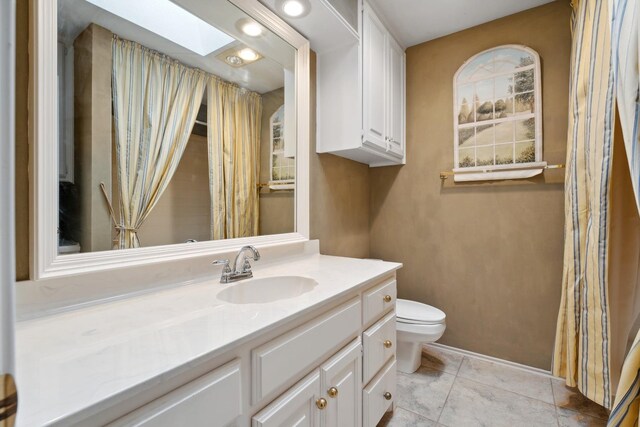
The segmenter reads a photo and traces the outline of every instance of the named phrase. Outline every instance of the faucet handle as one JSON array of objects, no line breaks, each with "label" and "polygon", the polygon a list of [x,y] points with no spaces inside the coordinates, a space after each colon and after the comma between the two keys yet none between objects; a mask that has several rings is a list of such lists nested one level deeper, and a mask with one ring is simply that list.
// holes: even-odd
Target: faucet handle
[{"label": "faucet handle", "polygon": [[223,273],[231,273],[231,269],[229,263],[231,262],[227,259],[217,259],[219,260],[214,260],[212,263],[212,265],[223,265]]}]

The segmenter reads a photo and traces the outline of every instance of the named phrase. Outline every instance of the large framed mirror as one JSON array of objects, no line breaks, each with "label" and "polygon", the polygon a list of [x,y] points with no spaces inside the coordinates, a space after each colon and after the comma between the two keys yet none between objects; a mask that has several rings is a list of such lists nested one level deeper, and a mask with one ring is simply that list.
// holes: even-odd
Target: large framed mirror
[{"label": "large framed mirror", "polygon": [[309,46],[308,41],[255,0],[33,0],[32,127],[32,280],[225,252],[249,243],[259,245],[301,241],[309,238]]}]

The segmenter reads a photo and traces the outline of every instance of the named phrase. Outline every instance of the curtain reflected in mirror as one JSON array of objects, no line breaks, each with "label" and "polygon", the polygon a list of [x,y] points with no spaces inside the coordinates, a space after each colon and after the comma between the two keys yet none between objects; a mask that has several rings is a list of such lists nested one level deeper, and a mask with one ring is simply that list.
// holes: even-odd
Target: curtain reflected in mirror
[{"label": "curtain reflected in mirror", "polygon": [[226,0],[158,0],[133,2],[121,0],[58,0],[58,42],[59,254],[114,250],[295,232],[295,49]]}]

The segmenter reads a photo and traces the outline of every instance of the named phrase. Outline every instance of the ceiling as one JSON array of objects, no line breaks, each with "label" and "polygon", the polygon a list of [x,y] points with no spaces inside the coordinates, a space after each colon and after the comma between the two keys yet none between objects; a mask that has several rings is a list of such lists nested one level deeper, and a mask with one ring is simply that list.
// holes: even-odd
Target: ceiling
[{"label": "ceiling", "polygon": [[[83,0],[58,0],[58,32],[59,40],[67,45],[71,45],[76,37],[91,23],[98,24],[123,38],[135,41],[147,47],[165,54],[187,65],[199,68],[251,90],[261,93],[284,87],[284,68],[293,69],[295,60],[295,49],[269,30],[254,39],[245,35],[238,29],[237,23],[249,17],[226,0],[171,0],[231,36],[235,41],[205,56],[199,55],[152,32],[138,26],[118,16],[114,15]],[[249,46],[261,54],[263,58],[255,62],[236,68],[215,57],[220,53],[236,45],[239,49],[245,46]]]},{"label": "ceiling", "polygon": [[383,20],[398,40],[405,48],[506,16],[551,2],[551,0],[412,0],[369,0]]}]

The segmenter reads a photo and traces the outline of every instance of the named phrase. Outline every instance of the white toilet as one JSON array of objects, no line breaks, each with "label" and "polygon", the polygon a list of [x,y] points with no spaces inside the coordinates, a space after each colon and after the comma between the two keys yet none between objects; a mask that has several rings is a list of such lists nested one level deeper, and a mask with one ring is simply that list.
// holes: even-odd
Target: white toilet
[{"label": "white toilet", "polygon": [[397,299],[396,307],[397,353],[397,370],[407,373],[413,373],[421,366],[421,356],[423,344],[437,341],[443,334],[446,328],[445,320],[446,316],[444,312],[432,306],[409,300]]}]

